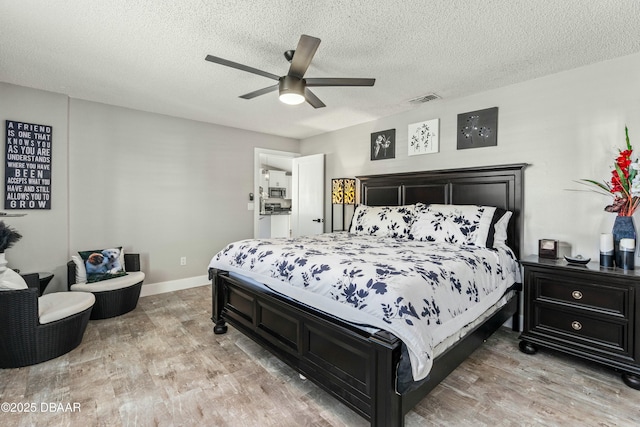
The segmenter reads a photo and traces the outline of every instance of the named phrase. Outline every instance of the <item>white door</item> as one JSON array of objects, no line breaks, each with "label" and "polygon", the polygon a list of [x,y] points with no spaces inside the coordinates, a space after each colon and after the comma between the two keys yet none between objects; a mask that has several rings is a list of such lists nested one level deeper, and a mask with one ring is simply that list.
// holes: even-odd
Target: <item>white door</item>
[{"label": "white door", "polygon": [[292,177],[292,208],[291,219],[292,233],[293,237],[318,234],[324,233],[324,154],[317,154],[315,155],[293,158]]}]

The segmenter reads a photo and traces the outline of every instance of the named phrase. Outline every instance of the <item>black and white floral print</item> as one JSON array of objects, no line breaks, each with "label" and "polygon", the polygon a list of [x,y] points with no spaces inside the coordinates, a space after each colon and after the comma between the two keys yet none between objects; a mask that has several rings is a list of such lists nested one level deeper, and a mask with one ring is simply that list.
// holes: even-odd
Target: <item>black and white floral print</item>
[{"label": "black and white floral print", "polygon": [[414,218],[414,205],[394,206],[385,206],[375,207],[360,205],[355,210],[350,231],[352,234],[400,238],[408,238]]},{"label": "black and white floral print", "polygon": [[492,218],[495,211],[494,207],[466,205],[417,204],[415,208],[415,219],[412,224],[409,238],[420,241],[441,242],[463,245],[469,245],[486,246],[487,236],[490,230]]},{"label": "black and white floral print", "polygon": [[210,267],[242,274],[260,281],[276,291],[355,323],[364,324],[390,331],[403,340],[409,350],[413,375],[416,380],[424,378],[430,370],[432,349],[439,342],[480,315],[502,296],[506,288],[519,280],[519,269],[512,251],[459,245],[443,242],[433,243],[372,236],[359,236],[343,232],[290,239],[262,239],[234,242],[215,255],[211,262]]}]

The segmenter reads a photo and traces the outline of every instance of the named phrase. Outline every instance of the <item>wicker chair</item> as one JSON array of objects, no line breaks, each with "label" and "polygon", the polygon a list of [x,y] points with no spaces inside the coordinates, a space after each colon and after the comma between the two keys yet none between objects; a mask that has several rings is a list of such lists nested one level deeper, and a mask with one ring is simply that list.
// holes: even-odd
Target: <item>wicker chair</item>
[{"label": "wicker chair", "polygon": [[[22,276],[27,283],[28,289],[10,290],[0,291],[0,362],[0,368],[15,368],[37,364],[60,356],[76,348],[81,342],[88,323],[94,300],[92,294],[74,295],[70,299],[67,292],[59,293],[55,295],[49,294],[39,298],[39,284],[38,273]],[[54,311],[61,308],[72,314],[42,324],[41,317],[43,309],[40,305],[46,305],[45,301],[49,301],[49,308],[53,307]],[[80,302],[80,311],[73,313],[75,309],[65,310],[69,307],[60,307],[65,301],[69,301],[73,304]]]},{"label": "wicker chair", "polygon": [[[144,277],[144,273],[140,272],[140,259],[139,254],[125,253],[125,270],[129,273],[133,273],[126,276],[95,283],[96,284],[76,284],[76,264],[72,261],[67,262],[68,282],[69,291],[80,291],[93,293],[96,299],[91,316],[91,320],[104,319],[114,317],[127,313],[136,308],[139,298]],[[115,289],[101,290],[94,290],[103,287],[108,287],[110,281],[118,281]]]}]

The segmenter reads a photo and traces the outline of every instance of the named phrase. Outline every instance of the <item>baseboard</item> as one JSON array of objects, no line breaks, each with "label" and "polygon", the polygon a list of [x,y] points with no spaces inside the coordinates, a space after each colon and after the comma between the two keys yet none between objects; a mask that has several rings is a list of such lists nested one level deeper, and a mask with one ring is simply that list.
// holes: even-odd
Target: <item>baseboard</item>
[{"label": "baseboard", "polygon": [[211,283],[207,275],[193,277],[169,281],[150,284],[143,284],[140,295],[142,297],[185,289],[211,284]]}]

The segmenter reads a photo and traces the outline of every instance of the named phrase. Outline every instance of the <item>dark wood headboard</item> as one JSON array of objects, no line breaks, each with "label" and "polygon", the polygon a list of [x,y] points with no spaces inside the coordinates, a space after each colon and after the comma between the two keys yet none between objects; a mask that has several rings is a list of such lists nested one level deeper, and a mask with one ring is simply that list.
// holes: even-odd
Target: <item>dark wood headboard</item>
[{"label": "dark wood headboard", "polygon": [[360,183],[360,203],[371,206],[398,206],[420,202],[424,203],[476,205],[494,206],[514,212],[509,224],[507,242],[518,258],[523,244],[523,220],[524,216],[523,205],[523,172],[527,164],[508,165],[429,171],[363,176],[357,177]]}]

